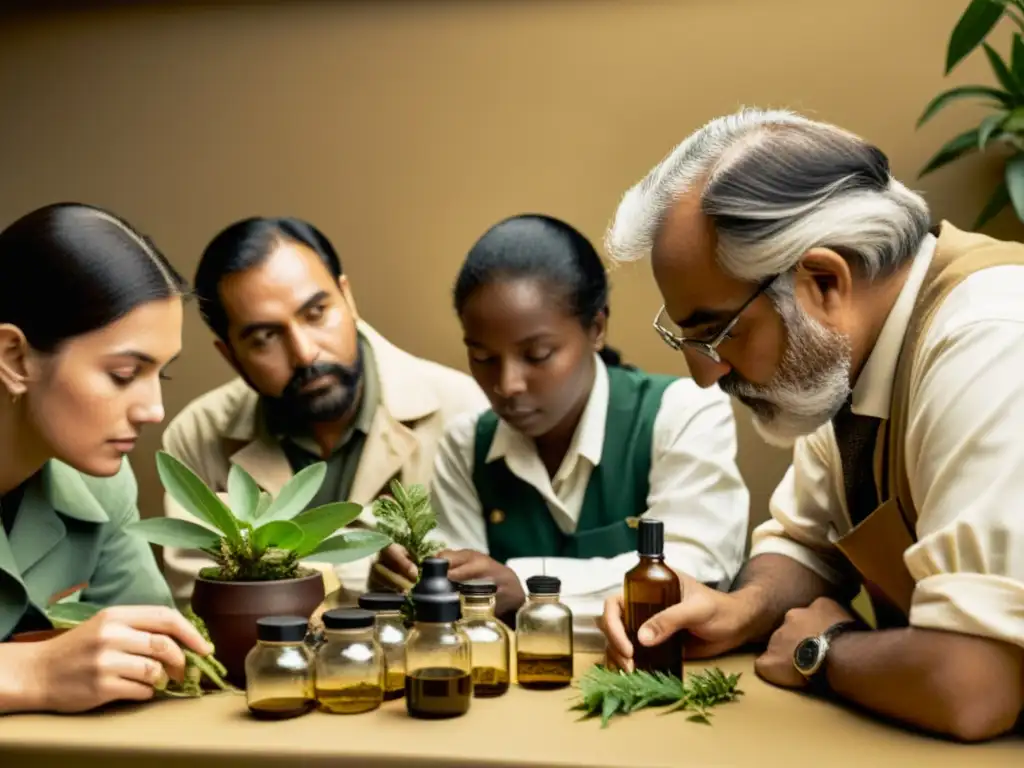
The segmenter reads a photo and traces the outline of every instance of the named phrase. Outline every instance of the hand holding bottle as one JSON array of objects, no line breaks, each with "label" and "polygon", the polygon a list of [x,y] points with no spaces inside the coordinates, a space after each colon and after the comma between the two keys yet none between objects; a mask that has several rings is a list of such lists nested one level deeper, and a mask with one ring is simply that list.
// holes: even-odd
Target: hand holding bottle
[{"label": "hand holding bottle", "polygon": [[[680,602],[658,613],[641,626],[638,633],[638,641],[647,646],[654,646],[666,640],[678,631],[684,632],[685,655],[690,658],[705,658],[720,655],[747,642],[745,631],[750,610],[746,600],[736,594],[723,593],[710,588],[689,577],[680,575],[683,596]],[[621,594],[606,599],[603,613],[597,622],[608,642],[607,651],[608,663],[627,671],[633,671],[634,649],[628,638],[624,620],[624,601]]]},{"label": "hand holding bottle", "polygon": [[24,654],[24,707],[17,708],[62,712],[81,712],[118,700],[145,700],[153,697],[155,688],[170,677],[179,681],[184,674],[185,658],[179,643],[204,656],[212,652],[212,647],[179,611],[163,606],[119,606],[105,609],[80,625],[50,640],[25,645],[18,653]]}]

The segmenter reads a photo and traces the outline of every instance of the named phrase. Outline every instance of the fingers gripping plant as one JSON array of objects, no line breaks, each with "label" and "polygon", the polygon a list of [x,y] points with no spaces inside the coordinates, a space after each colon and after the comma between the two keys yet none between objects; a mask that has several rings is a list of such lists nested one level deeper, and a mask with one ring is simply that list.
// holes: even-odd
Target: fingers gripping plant
[{"label": "fingers gripping plant", "polygon": [[[948,141],[927,163],[920,173],[922,177],[970,153],[996,148],[1009,151],[1002,180],[977,217],[973,227],[978,229],[1009,205],[1013,207],[1018,218],[1024,221],[1024,38],[1024,0],[971,0],[954,29],[948,42],[945,71],[947,75],[969,54],[981,44],[998,85],[967,85],[955,87],[938,94],[926,107],[916,124],[920,127],[947,106],[962,99],[980,99],[991,111],[978,125]],[[1003,17],[1008,17],[1019,30],[1013,33],[1009,62],[984,40]]]},{"label": "fingers gripping plant", "polygon": [[269,581],[295,578],[301,575],[300,563],[304,558],[337,564],[351,562],[372,555],[390,543],[388,536],[381,532],[357,529],[338,531],[353,522],[361,512],[360,505],[348,502],[336,502],[305,510],[322,484],[326,469],[324,462],[314,464],[295,474],[274,498],[260,489],[250,475],[234,464],[228,475],[227,504],[183,463],[165,452],[158,452],[157,463],[160,479],[167,493],[200,522],[171,518],[151,518],[135,522],[128,528],[153,544],[200,550],[212,558],[216,564],[200,571],[202,578],[224,581]]}]

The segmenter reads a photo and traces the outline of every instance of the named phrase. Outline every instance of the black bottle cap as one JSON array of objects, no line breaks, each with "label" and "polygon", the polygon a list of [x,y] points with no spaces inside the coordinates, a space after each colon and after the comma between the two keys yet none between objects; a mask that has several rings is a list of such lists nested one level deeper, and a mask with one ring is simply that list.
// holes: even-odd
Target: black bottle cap
[{"label": "black bottle cap", "polygon": [[308,620],[298,616],[269,616],[257,619],[257,636],[259,640],[269,642],[302,642],[305,638],[308,627]]},{"label": "black bottle cap", "polygon": [[390,592],[371,592],[361,595],[358,599],[358,604],[360,608],[372,611],[399,611],[405,603],[406,599],[405,594]]},{"label": "black bottle cap", "polygon": [[457,582],[456,587],[461,594],[469,596],[488,596],[496,594],[497,590],[496,582],[492,579],[488,578],[480,578]]},{"label": "black bottle cap", "polygon": [[446,594],[453,592],[453,586],[447,575],[450,562],[441,558],[431,557],[423,560],[421,565],[419,582],[412,589],[412,595],[433,594]]},{"label": "black bottle cap", "polygon": [[372,611],[356,608],[340,608],[328,611],[323,614],[323,620],[324,628],[328,630],[338,630],[368,628],[374,626],[375,615]]},{"label": "black bottle cap", "polygon": [[656,557],[663,555],[664,547],[664,523],[659,520],[641,518],[638,523],[637,550],[639,555]]},{"label": "black bottle cap", "polygon": [[420,622],[445,623],[455,622],[461,619],[461,604],[458,593],[453,591],[447,594],[421,594],[412,596],[415,609],[415,621]]},{"label": "black bottle cap", "polygon": [[556,595],[560,593],[560,579],[552,576],[538,575],[530,577],[526,580],[526,584],[527,588],[531,594]]}]

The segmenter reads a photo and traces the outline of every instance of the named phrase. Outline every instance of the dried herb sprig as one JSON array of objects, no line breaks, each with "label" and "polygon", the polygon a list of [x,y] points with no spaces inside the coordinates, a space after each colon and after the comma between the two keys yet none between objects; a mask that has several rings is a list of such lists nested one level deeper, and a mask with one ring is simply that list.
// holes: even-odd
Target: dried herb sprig
[{"label": "dried herb sprig", "polygon": [[682,710],[692,712],[687,720],[710,724],[711,708],[720,704],[735,701],[743,692],[738,687],[739,673],[725,675],[719,668],[710,668],[698,673],[688,673],[684,682],[674,675],[657,672],[636,671],[629,673],[596,665],[587,671],[577,684],[582,697],[571,709],[584,711],[583,720],[600,715],[603,729],[614,715],[630,713],[648,706],[669,706],[663,714]]},{"label": "dried herb sprig", "polygon": [[[203,695],[202,681],[205,676],[216,688],[224,691],[239,692],[237,688],[225,681],[227,671],[218,659],[212,654],[204,657],[187,648],[181,647],[186,660],[183,680],[179,682],[165,678],[153,686],[159,695],[175,698],[195,698]],[[71,629],[86,621],[101,610],[102,606],[81,602],[62,602],[50,606],[47,611],[47,616],[53,626],[59,629]],[[181,612],[207,641],[212,643],[204,622],[188,607]]]}]

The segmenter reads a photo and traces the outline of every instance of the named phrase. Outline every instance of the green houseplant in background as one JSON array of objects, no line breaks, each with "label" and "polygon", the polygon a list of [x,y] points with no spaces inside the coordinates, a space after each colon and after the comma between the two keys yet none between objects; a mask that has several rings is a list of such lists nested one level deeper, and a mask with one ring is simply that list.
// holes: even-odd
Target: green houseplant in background
[{"label": "green houseplant in background", "polygon": [[214,564],[200,571],[191,597],[191,608],[204,623],[233,684],[244,686],[244,658],[256,641],[256,620],[265,615],[294,615],[310,617],[324,598],[323,578],[317,570],[301,567],[304,559],[337,564],[351,562],[372,555],[391,543],[388,536],[378,531],[344,528],[358,517],[362,506],[348,502],[336,502],[306,510],[323,482],[327,467],[322,461],[296,473],[274,498],[260,489],[250,475],[234,464],[228,474],[227,502],[181,462],[165,452],[157,452],[157,469],[165,491],[199,522],[167,517],[145,519],[131,524],[130,530],[153,544],[199,550],[211,558]]},{"label": "green houseplant in background", "polygon": [[[1009,151],[1002,180],[977,217],[973,228],[978,229],[1009,205],[1013,207],[1018,218],[1024,222],[1024,38],[1024,0],[971,0],[952,32],[948,42],[945,71],[947,75],[966,57],[980,45],[983,49],[998,85],[967,85],[955,87],[938,94],[926,107],[918,121],[919,128],[948,105],[964,99],[979,99],[992,111],[977,126],[951,139],[929,160],[920,173],[922,177],[970,153],[998,147]],[[985,41],[1002,17],[1007,17],[1016,25],[1008,61]]]}]

